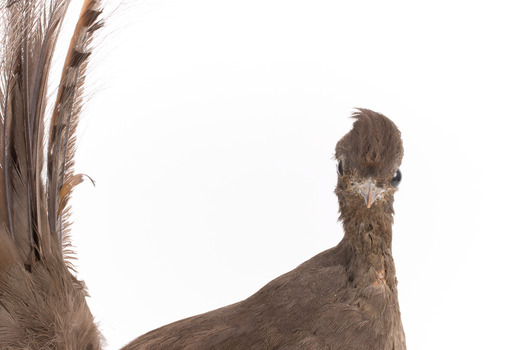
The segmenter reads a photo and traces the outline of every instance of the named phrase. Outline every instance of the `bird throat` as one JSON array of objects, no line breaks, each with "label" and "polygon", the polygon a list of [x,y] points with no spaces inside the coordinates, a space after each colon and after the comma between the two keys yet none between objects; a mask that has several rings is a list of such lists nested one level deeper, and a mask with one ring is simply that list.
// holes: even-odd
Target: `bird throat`
[{"label": "bird throat", "polygon": [[357,210],[351,215],[342,215],[345,232],[345,236],[341,243],[347,247],[352,253],[348,263],[348,270],[351,275],[351,279],[356,287],[374,286],[394,290],[396,282],[394,263],[391,250],[392,244],[392,227],[393,219],[392,215],[385,211],[381,210],[373,210],[364,207]]}]

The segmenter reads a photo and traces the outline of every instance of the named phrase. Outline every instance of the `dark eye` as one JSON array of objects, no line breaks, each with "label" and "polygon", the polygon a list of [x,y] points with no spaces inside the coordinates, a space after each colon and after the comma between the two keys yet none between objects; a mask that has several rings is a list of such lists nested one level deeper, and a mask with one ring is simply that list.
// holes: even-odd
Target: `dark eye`
[{"label": "dark eye", "polygon": [[340,177],[342,177],[344,173],[344,168],[342,159],[338,159],[337,168],[337,172]]},{"label": "dark eye", "polygon": [[398,169],[393,177],[391,181],[391,185],[396,188],[400,184],[402,177],[401,171]]}]

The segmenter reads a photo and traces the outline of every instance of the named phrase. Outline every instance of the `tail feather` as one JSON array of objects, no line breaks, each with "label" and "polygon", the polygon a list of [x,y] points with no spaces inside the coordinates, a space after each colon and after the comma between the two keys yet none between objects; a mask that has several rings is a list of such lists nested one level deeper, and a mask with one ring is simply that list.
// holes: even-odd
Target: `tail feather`
[{"label": "tail feather", "polygon": [[89,49],[93,34],[102,24],[98,19],[101,12],[99,0],[85,0],[80,17],[74,32],[64,66],[56,102],[51,120],[49,134],[50,135],[48,153],[48,195],[49,221],[52,232],[56,232],[60,239],[67,237],[68,223],[68,210],[67,206],[72,189],[84,180],[82,176],[73,172],[76,137],[75,132],[78,124],[82,103],[81,96],[84,83],[88,59],[91,53]]},{"label": "tail feather", "polygon": [[57,251],[52,246],[45,200],[46,196],[42,174],[44,163],[44,120],[46,108],[47,86],[51,63],[59,32],[69,1],[38,2],[37,1],[11,1],[5,9],[6,25],[4,29],[5,57],[2,63],[2,71],[4,72],[2,108],[2,144],[3,148],[2,167],[2,191],[4,195],[2,209],[6,212],[2,217],[3,224],[7,226],[12,237],[19,247],[21,256],[27,266]]},{"label": "tail feather", "polygon": [[3,153],[0,162],[2,169],[0,173],[0,224],[6,227],[12,238],[17,244],[26,264],[37,261],[61,248],[61,244],[53,245],[50,240],[61,242],[68,227],[67,205],[73,188],[82,181],[83,177],[74,173],[75,134],[82,105],[81,97],[93,33],[102,25],[97,20],[101,12],[99,0],[86,0],[74,33],[66,59],[49,128],[47,156],[47,180],[42,178],[46,157],[44,153],[44,119],[46,110],[47,84],[51,63],[58,35],[69,1],[64,0],[41,3],[37,1],[10,1],[6,7],[3,58],[1,62],[2,82],[0,89],[0,139]]},{"label": "tail feather", "polygon": [[[100,348],[100,337],[85,301],[85,286],[71,274],[67,253],[69,222],[69,200],[73,188],[83,180],[83,175],[74,174],[75,134],[82,105],[81,100],[93,33],[103,24],[99,19],[101,9],[100,0],[85,0],[66,58],[54,106],[47,106],[48,78],[57,40],[70,0],[10,0],[1,9],[2,31],[0,55],[0,191],[0,343],[16,348],[39,348],[32,343],[40,339],[57,347],[57,339],[63,339],[60,348],[66,343],[80,345],[79,339],[87,336],[93,349]],[[48,133],[44,127],[46,111],[52,111]],[[63,303],[66,297],[74,304]],[[41,349],[49,346],[40,342]],[[53,341],[44,339],[55,337]]]}]

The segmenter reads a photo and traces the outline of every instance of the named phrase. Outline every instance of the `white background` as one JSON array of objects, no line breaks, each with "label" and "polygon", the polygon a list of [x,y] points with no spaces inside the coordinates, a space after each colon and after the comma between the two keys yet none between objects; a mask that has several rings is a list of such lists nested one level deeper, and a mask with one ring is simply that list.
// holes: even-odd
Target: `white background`
[{"label": "white background", "polygon": [[[100,32],[87,89],[89,98],[80,130],[77,169],[96,180],[96,188],[84,183],[75,191],[73,239],[78,252],[80,277],[86,281],[92,297],[89,302],[111,349],[116,349],[145,332],[170,322],[242,300],[276,277],[339,242],[343,234],[337,219],[337,202],[333,190],[337,177],[332,157],[336,141],[351,129],[353,107],[366,107],[385,114],[399,126],[404,142],[403,180],[395,202],[394,250],[403,320],[409,349],[516,349],[523,345],[524,284],[524,173],[525,23],[520,2],[454,1],[427,2],[385,1],[252,1],[146,0],[129,1],[114,12],[106,11],[108,26]],[[75,18],[79,8],[71,7],[70,22]]]}]

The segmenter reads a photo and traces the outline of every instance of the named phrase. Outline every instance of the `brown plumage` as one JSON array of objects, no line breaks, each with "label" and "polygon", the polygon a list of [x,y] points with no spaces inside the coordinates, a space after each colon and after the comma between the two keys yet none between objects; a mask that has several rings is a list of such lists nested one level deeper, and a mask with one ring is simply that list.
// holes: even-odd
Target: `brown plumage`
[{"label": "brown plumage", "polygon": [[172,323],[141,336],[123,348],[124,350],[155,349],[307,349],[402,350],[406,348],[397,295],[397,283],[392,252],[393,195],[401,179],[399,168],[403,154],[401,136],[396,126],[385,116],[362,108],[354,116],[356,120],[352,130],[337,143],[336,150],[338,180],[335,192],[339,200],[340,216],[345,232],[343,239],[337,246],[321,253],[289,272],[272,281],[246,300],[220,309]]},{"label": "brown plumage", "polygon": [[[70,0],[7,0],[0,5],[2,30],[0,65],[0,167],[0,349],[101,349],[101,338],[85,300],[86,288],[72,273],[73,266],[68,258],[69,250],[68,202],[72,189],[82,181],[82,175],[74,174],[75,131],[80,113],[82,91],[92,35],[101,25],[98,19],[101,10],[99,0],[85,0],[65,61],[55,106],[47,106],[47,88],[51,62],[61,25]],[[47,134],[44,127],[46,111],[53,111]]]}]

